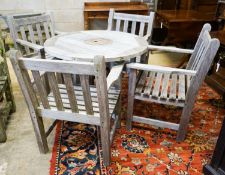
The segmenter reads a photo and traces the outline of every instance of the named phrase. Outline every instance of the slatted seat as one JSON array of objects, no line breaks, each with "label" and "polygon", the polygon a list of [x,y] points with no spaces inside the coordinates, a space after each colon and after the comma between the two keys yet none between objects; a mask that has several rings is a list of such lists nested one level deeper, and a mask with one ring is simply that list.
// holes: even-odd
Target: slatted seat
[{"label": "slatted seat", "polygon": [[[109,107],[109,111],[110,115],[112,115],[115,109],[117,102],[119,98],[120,90],[115,89],[115,87],[111,87],[108,91]],[[74,93],[76,96],[78,108],[79,113],[82,114],[87,114],[85,107],[85,103],[83,95],[82,87],[80,86],[74,86]],[[66,111],[71,112],[71,108],[67,93],[66,86],[63,84],[59,84],[59,88],[60,94],[62,98],[63,106]],[[91,86],[90,88],[92,103],[94,115],[95,116],[99,117],[99,107],[97,95],[97,91],[96,87]],[[56,107],[55,99],[54,98],[53,92],[51,92],[48,96],[48,100],[51,108],[55,109]]]},{"label": "slatted seat", "polygon": [[[19,83],[27,103],[30,113],[36,135],[38,145],[41,153],[46,153],[48,150],[47,140],[46,138],[54,127],[52,125],[45,133],[41,117],[56,119],[89,124],[100,126],[102,147],[103,149],[103,161],[106,166],[110,164],[110,156],[111,158],[110,148],[116,128],[120,126],[120,104],[121,100],[120,91],[116,89],[113,85],[115,82],[119,83],[120,77],[123,67],[119,65],[114,67],[110,72],[106,78],[106,64],[103,56],[98,56],[94,58],[94,62],[83,62],[69,61],[55,60],[41,59],[41,57],[29,58],[22,58],[16,50],[11,51],[11,61]],[[91,86],[89,82],[90,75],[95,77],[95,86]],[[80,85],[74,84],[73,79],[74,75],[80,78]],[[61,74],[61,79],[59,82],[57,75]],[[43,76],[47,79],[42,79]],[[55,125],[56,121],[52,124]]]},{"label": "slatted seat", "polygon": [[170,74],[157,72],[153,72],[153,71],[149,72],[145,71],[141,76],[139,81],[137,83],[135,91],[135,98],[138,99],[146,98],[146,100],[149,99],[149,101],[154,101],[163,104],[174,104],[177,106],[183,107],[185,103],[185,100],[188,88],[189,88],[190,84],[191,75],[184,75]]},{"label": "slatted seat", "polygon": [[[185,139],[187,128],[197,93],[205,77],[216,54],[219,47],[219,40],[211,38],[209,33],[212,27],[208,24],[205,24],[200,34],[196,44],[194,50],[177,49],[178,48],[155,46],[149,45],[149,49],[155,49],[157,48],[161,50],[174,51],[192,53],[186,69],[182,69],[158,66],[142,64],[138,63],[131,63],[127,65],[127,68],[130,69],[129,78],[129,91],[128,100],[127,123],[127,129],[130,130],[132,125],[132,121],[144,123],[164,128],[169,128],[178,131],[177,137],[177,141],[181,141]],[[134,99],[145,101],[149,101],[164,104],[178,106],[183,108],[181,117],[179,123],[173,123],[168,121],[164,121],[138,116],[133,115],[133,111]],[[137,76],[137,72],[141,72],[141,75]]]}]

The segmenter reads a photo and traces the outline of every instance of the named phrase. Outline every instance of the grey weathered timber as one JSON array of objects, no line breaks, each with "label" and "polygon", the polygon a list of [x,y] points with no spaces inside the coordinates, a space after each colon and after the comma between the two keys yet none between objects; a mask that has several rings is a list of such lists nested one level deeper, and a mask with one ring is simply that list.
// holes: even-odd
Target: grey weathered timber
[{"label": "grey weathered timber", "polygon": [[99,103],[100,119],[101,124],[100,128],[102,135],[101,133],[102,148],[105,155],[103,155],[103,161],[105,162],[106,166],[110,164],[111,155],[110,148],[110,131],[109,133],[110,128],[110,124],[109,109],[107,91],[106,71],[106,65],[105,65],[103,57],[99,56],[97,56],[94,60],[94,66],[97,72],[95,77],[96,79],[97,96],[98,98]]},{"label": "grey weathered timber", "polygon": [[164,74],[163,77],[164,75],[162,82],[162,88],[160,98],[165,99],[167,99],[168,89],[169,84],[170,74]]},{"label": "grey weathered timber", "polygon": [[80,81],[83,91],[83,95],[86,109],[87,113],[88,114],[93,115],[93,109],[91,96],[90,91],[89,80],[89,76],[85,75],[80,75]]},{"label": "grey weathered timber", "polygon": [[[153,25],[154,17],[155,13],[153,12],[149,12],[151,13],[147,16],[143,15],[130,14],[122,13],[118,13],[113,10],[115,9],[110,9],[108,21],[108,26],[107,30],[109,30],[114,31],[112,30],[119,31],[134,34],[139,35],[137,36],[143,37],[149,42],[151,41]],[[137,62],[141,62],[140,57],[138,56],[137,56],[135,61]],[[116,24],[114,27],[114,22],[116,22]],[[129,25],[131,25],[131,30],[129,26]],[[146,54],[145,52],[144,55]]]},{"label": "grey weathered timber", "polygon": [[50,13],[40,13],[40,14],[24,16],[12,16],[14,15],[7,16],[7,22],[10,29],[10,33],[14,43],[14,47],[17,49],[20,49],[24,56],[25,55],[29,55],[32,53],[38,53],[43,52],[44,48],[40,46],[43,46],[45,40],[56,35],[55,30],[53,22]]},{"label": "grey weathered timber", "polygon": [[[52,130],[57,120],[64,120],[89,124],[100,126],[101,132],[101,140],[103,147],[103,161],[106,166],[110,164],[110,158],[111,154],[110,149],[114,134],[118,125],[120,113],[118,106],[120,98],[120,90],[118,90],[112,86],[113,82],[118,81],[120,77],[122,69],[119,65],[115,68],[116,72],[114,76],[112,71],[109,78],[106,77],[106,73],[105,60],[103,56],[96,56],[93,63],[70,61],[40,59],[42,57],[28,58],[24,58],[19,55],[17,51],[12,51],[10,58],[15,72],[28,106],[36,135],[39,148],[41,152],[46,152],[48,149],[47,140],[46,138]],[[56,120],[46,133],[42,122],[42,117],[50,118]],[[81,80],[81,85],[73,86],[72,77],[74,74],[79,75]],[[41,73],[47,77],[50,88],[50,93],[45,88],[44,82],[41,78]],[[89,85],[88,76],[95,76],[96,87],[95,85]],[[57,80],[56,75],[61,73],[64,84],[60,84]],[[111,120],[114,121],[112,130],[110,127]],[[32,85],[31,81],[31,76],[35,79]],[[28,74],[28,70],[32,72],[32,75]],[[110,86],[107,86],[107,79],[110,84]],[[36,85],[37,89],[33,89]]]},{"label": "grey weathered timber", "polygon": [[[21,64],[22,68],[27,69],[36,70],[40,70],[46,72],[50,69],[53,72],[60,72],[65,73],[76,74],[80,73],[86,75],[94,75],[94,72],[93,63],[87,62],[83,62],[79,61],[79,62],[70,61],[66,61],[60,60],[60,65],[58,64],[59,62],[59,60],[49,60],[45,59],[39,60],[40,57],[34,57],[32,58],[27,58],[24,62],[24,59]],[[67,69],[64,68],[67,67]],[[20,63],[20,58],[19,61]],[[33,59],[34,58],[36,59]]]},{"label": "grey weathered timber", "polygon": [[171,82],[170,91],[169,98],[172,100],[176,100],[177,96],[177,74],[172,74]]},{"label": "grey weathered timber", "polygon": [[46,73],[48,78],[51,90],[53,93],[54,99],[55,97],[56,106],[59,111],[63,111],[64,109],[62,100],[58,86],[57,79],[56,81],[55,73],[51,72],[48,72]]},{"label": "grey weathered timber", "polygon": [[49,151],[48,150],[47,140],[45,136],[45,134],[43,122],[39,115],[38,114],[36,109],[38,106],[38,101],[36,96],[32,85],[31,86],[30,78],[28,72],[20,68],[17,58],[21,57],[21,55],[18,51],[14,50],[12,50],[10,54],[10,58],[12,65],[17,77],[19,83],[23,94],[25,98],[30,114],[34,129],[37,141],[38,146],[41,153],[45,153]]},{"label": "grey weathered timber", "polygon": [[[110,9],[108,21],[108,30],[113,30],[127,32],[141,36],[145,37],[149,42],[152,33],[154,17],[155,13],[154,12],[150,12],[149,16],[141,15],[130,14],[120,13],[115,12],[114,9]],[[129,23],[131,23],[131,31],[129,31]],[[116,25],[114,27],[114,21],[116,21]],[[137,26],[140,22],[140,26],[137,27]],[[139,29],[138,31],[135,29]]]},{"label": "grey weathered timber", "polygon": [[32,71],[33,79],[34,77],[35,84],[37,87],[39,94],[39,96],[44,107],[45,108],[49,109],[50,108],[49,103],[47,97],[47,92],[45,86],[42,81],[40,73],[37,71]]},{"label": "grey weathered timber", "polygon": [[69,98],[70,105],[72,112],[78,112],[77,102],[76,97],[74,91],[72,76],[69,74],[63,74],[63,76],[66,87],[68,95],[68,100]]},{"label": "grey weathered timber", "polygon": [[204,57],[201,56],[200,59],[201,60],[200,62],[201,64],[198,68],[196,76],[192,77],[189,88],[187,91],[186,98],[186,104],[182,112],[181,118],[178,135],[177,138],[179,140],[183,140],[185,137],[187,130],[188,124],[190,120],[191,113],[194,106],[195,99],[197,95],[199,89],[207,73],[210,68],[212,62],[216,54],[219,47],[220,43],[218,39],[211,39],[206,50],[205,51]]},{"label": "grey weathered timber", "polygon": [[128,102],[127,115],[127,119],[126,126],[128,130],[132,130],[131,129],[133,118],[133,111],[135,90],[136,79],[137,73],[135,69],[131,69],[129,73],[129,79],[128,94]]},{"label": "grey weathered timber", "polygon": [[194,48],[194,50],[191,56],[187,66],[187,69],[191,69],[191,68],[193,64],[193,62],[197,59],[195,59],[198,53],[200,47],[202,43],[203,39],[204,35],[203,37],[205,31],[206,31],[210,32],[211,30],[211,25],[209,24],[205,24],[203,27],[198,39]]},{"label": "grey weathered timber", "polygon": [[152,94],[152,91],[151,93],[153,85],[155,77],[156,72],[150,72],[150,74],[147,80],[146,86],[144,92],[144,94],[148,96]]},{"label": "grey weathered timber", "polygon": [[139,80],[137,85],[136,88],[135,92],[140,94],[141,93],[142,93],[143,88],[144,90],[145,84],[145,79],[147,75],[147,72],[142,72],[140,76],[140,80]]},{"label": "grey weathered timber", "polygon": [[129,60],[143,54],[147,53],[148,42],[142,37],[128,33],[116,31],[102,30],[87,30],[85,31],[79,31],[62,35],[55,36],[45,41],[44,46],[46,53],[52,56],[65,60],[85,61],[92,62],[95,55],[104,55],[106,62],[125,61]]},{"label": "grey weathered timber", "polygon": [[6,59],[5,52],[4,44],[2,39],[1,28],[0,29],[0,142],[5,142],[7,138],[6,133],[6,126],[7,120],[12,112],[15,112],[16,108],[13,94],[12,90],[10,77]]},{"label": "grey weathered timber", "polygon": [[[199,89],[205,77],[216,54],[220,44],[218,39],[212,39],[209,34],[211,27],[209,24],[205,24],[200,34],[195,47],[193,51],[191,50],[186,50],[185,53],[192,53],[191,58],[186,69],[182,69],[149,65],[142,64],[138,63],[131,63],[127,65],[127,68],[130,69],[129,82],[127,121],[127,127],[129,130],[131,129],[132,121],[144,123],[164,128],[169,128],[178,131],[177,136],[177,141],[183,141],[185,137],[192,110],[194,105],[195,99]],[[178,124],[157,120],[150,119],[139,116],[133,116],[133,107],[134,99],[145,101],[149,101],[164,104],[178,106],[183,108],[182,113],[180,120]],[[145,78],[141,77],[141,79],[136,81],[136,76],[135,71],[144,71],[148,76]],[[178,52],[184,51],[179,49],[169,48],[168,50]],[[155,48],[157,47],[149,46],[149,48]],[[161,50],[164,48],[159,46]],[[141,85],[141,91],[139,89]]]},{"label": "grey weathered timber", "polygon": [[[26,56],[33,57],[37,52],[44,60],[46,57],[45,51],[43,45],[49,34],[46,33],[46,28],[50,28],[52,30],[50,31],[55,31],[53,21],[51,17],[51,13],[33,13],[35,14],[21,15],[11,15],[7,16],[7,22],[10,30],[10,34],[13,40],[15,49],[20,49],[20,50],[23,55]],[[43,78],[46,83],[45,84],[47,92],[49,87],[49,86],[47,82],[47,76],[43,77]],[[55,33],[52,33],[50,37],[55,36]],[[51,59],[53,58],[52,56]]]},{"label": "grey weathered timber", "polygon": [[166,46],[162,46],[148,45],[148,49],[151,50],[165,51],[169,52],[182,53],[191,54],[195,51],[194,50],[190,49],[183,49],[174,47]]}]

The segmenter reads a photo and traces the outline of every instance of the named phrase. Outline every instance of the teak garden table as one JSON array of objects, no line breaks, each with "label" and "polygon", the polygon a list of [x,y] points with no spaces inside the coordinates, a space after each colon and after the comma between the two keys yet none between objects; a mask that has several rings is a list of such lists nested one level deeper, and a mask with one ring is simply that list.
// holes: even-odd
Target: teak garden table
[{"label": "teak garden table", "polygon": [[140,37],[136,35],[122,32],[115,31],[101,30],[91,30],[87,31],[82,31],[66,34],[56,36],[49,39],[44,43],[44,47],[46,52],[50,55],[64,60],[93,61],[94,56],[99,55],[103,55],[106,62],[112,62],[125,60],[129,60],[143,54],[147,51],[147,46],[148,44],[144,37]]}]

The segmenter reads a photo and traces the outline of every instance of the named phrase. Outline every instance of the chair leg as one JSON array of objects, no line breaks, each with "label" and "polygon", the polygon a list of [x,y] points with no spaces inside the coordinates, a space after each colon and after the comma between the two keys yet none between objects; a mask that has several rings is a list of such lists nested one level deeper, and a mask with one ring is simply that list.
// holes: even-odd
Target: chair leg
[{"label": "chair leg", "polygon": [[123,75],[121,75],[119,80],[118,81],[118,88],[120,91],[120,93],[117,105],[117,113],[118,117],[117,128],[120,128],[121,126],[121,121],[122,107],[122,79]]},{"label": "chair leg", "polygon": [[121,93],[120,96],[118,100],[117,110],[116,114],[117,112],[118,117],[117,128],[120,128],[121,126],[121,117],[122,103],[121,105],[122,102],[121,97]]},{"label": "chair leg", "polygon": [[31,114],[31,118],[35,133],[36,138],[40,153],[46,154],[49,150],[48,146],[47,139],[45,132],[44,126],[42,118],[35,114]]},{"label": "chair leg", "polygon": [[133,69],[132,68],[129,72],[129,81],[128,96],[128,104],[127,115],[126,126],[127,130],[129,130],[130,131],[132,127],[133,114],[134,98],[135,87],[136,81],[136,71]]},{"label": "chair leg", "polygon": [[108,125],[104,125],[104,122],[101,122],[100,131],[101,129],[101,139],[103,154],[103,161],[105,166],[111,165],[110,164],[111,156],[110,141],[110,127],[109,129]]},{"label": "chair leg", "polygon": [[179,142],[184,140],[186,135],[188,126],[190,119],[192,110],[194,106],[194,100],[190,100],[192,101],[188,101],[190,102],[186,104],[188,105],[185,105],[182,111],[182,115],[181,116],[179,129],[178,131],[176,140]]}]

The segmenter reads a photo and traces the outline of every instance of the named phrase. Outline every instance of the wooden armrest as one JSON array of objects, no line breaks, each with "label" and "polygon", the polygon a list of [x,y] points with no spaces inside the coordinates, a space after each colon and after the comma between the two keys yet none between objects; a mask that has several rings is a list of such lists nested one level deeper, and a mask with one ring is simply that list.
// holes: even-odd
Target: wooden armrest
[{"label": "wooden armrest", "polygon": [[118,65],[111,68],[110,72],[107,77],[107,89],[109,89],[114,82],[119,79],[120,76],[124,66],[124,64],[120,65]]},{"label": "wooden armrest", "polygon": [[58,35],[66,34],[68,32],[56,31],[55,30],[55,34]]},{"label": "wooden armrest", "polygon": [[127,68],[140,70],[149,71],[165,73],[172,74],[182,74],[194,76],[196,73],[196,71],[194,70],[181,69],[177,68],[165,67],[161,66],[151,65],[136,63],[129,63],[131,64],[127,64]]},{"label": "wooden armrest", "polygon": [[194,50],[190,49],[184,49],[173,47],[166,46],[162,46],[148,45],[148,49],[151,50],[156,50],[165,51],[172,52],[181,53],[192,54]]},{"label": "wooden armrest", "polygon": [[35,51],[39,51],[43,49],[44,49],[44,47],[30,42],[19,39],[17,39],[16,42],[24,46],[26,46],[35,50]]}]

